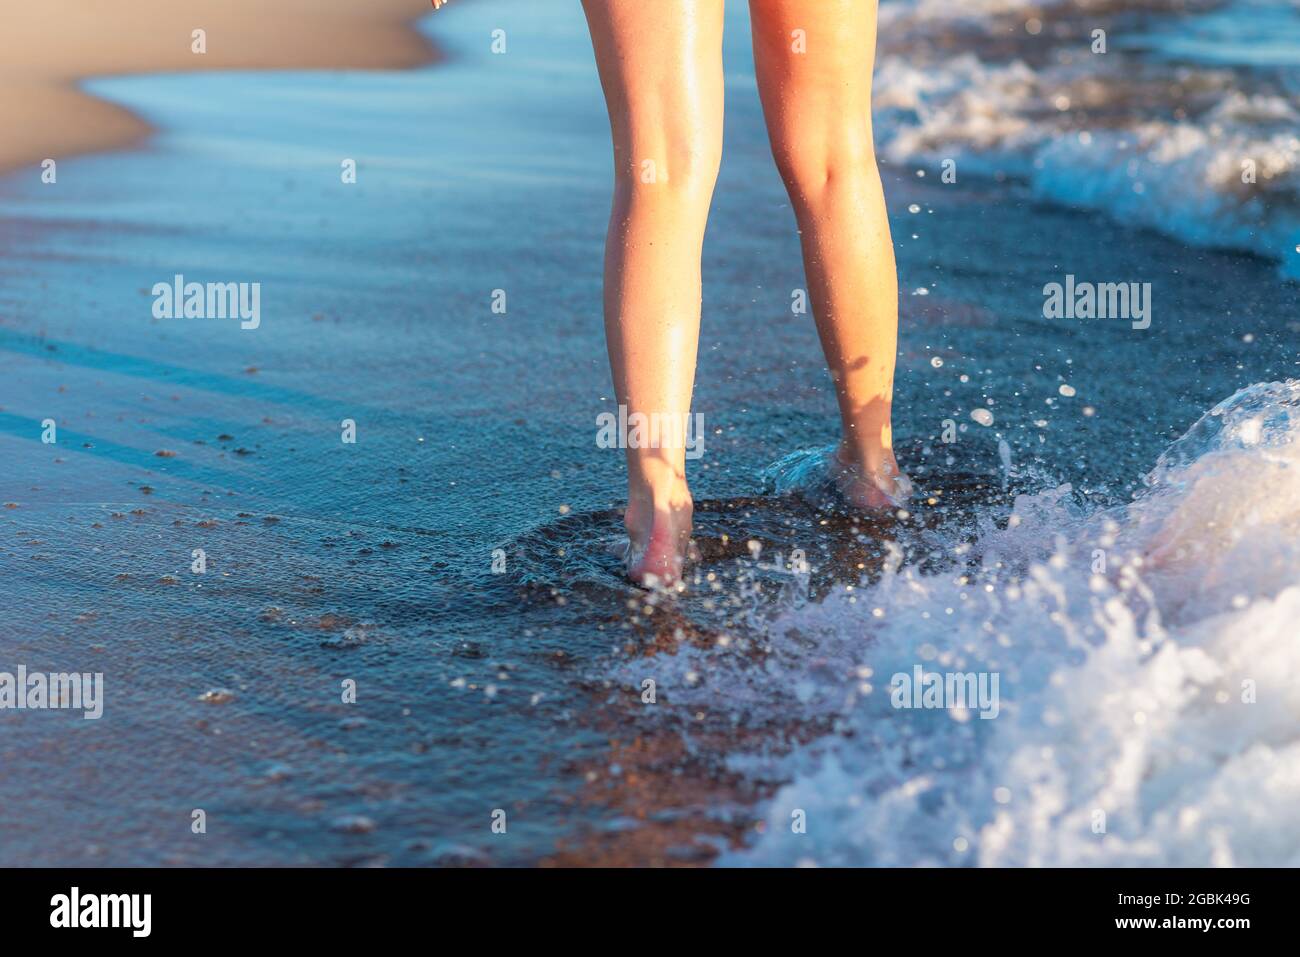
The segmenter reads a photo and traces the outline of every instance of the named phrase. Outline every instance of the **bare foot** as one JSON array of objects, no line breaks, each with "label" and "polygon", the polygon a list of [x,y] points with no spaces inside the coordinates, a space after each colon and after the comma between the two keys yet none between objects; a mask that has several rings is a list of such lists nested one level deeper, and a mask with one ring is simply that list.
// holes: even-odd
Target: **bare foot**
[{"label": "bare foot", "polygon": [[891,448],[880,447],[863,454],[850,449],[842,442],[828,461],[831,477],[839,491],[850,505],[865,510],[883,510],[898,507],[907,501],[913,489],[910,479],[901,471]]},{"label": "bare foot", "polygon": [[681,581],[682,567],[689,549],[692,525],[693,501],[684,487],[679,493],[656,500],[651,496],[634,496],[625,513],[625,524],[628,534],[627,575],[635,583],[644,587],[669,587]]}]

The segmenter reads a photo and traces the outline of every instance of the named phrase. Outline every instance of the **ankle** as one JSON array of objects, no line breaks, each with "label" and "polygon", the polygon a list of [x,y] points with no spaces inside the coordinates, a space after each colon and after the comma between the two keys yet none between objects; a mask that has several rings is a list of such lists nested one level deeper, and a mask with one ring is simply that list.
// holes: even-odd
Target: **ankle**
[{"label": "ankle", "polygon": [[655,512],[673,512],[692,507],[693,503],[690,491],[684,480],[653,484],[629,482],[629,504],[643,510]]},{"label": "ankle", "polygon": [[892,446],[884,441],[863,442],[846,438],[841,440],[836,449],[835,456],[840,465],[853,467],[869,474],[873,474],[898,469]]},{"label": "ankle", "polygon": [[684,464],[677,466],[657,461],[649,462],[629,462],[628,476],[629,502],[644,508],[649,507],[656,511],[675,509],[691,504],[691,496],[685,476]]}]

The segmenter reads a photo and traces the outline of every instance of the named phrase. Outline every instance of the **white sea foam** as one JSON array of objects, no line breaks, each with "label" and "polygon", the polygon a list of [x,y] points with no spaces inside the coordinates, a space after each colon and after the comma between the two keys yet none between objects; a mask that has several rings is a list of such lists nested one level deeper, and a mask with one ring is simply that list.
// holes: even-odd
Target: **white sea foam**
[{"label": "white sea foam", "polygon": [[1105,210],[1127,222],[1164,231],[1194,245],[1234,247],[1281,259],[1287,273],[1300,276],[1300,258],[1292,249],[1300,239],[1300,120],[1292,106],[1278,97],[1250,97],[1233,92],[1199,123],[1149,122],[1123,132],[1108,131],[1086,136],[1057,136],[1039,146],[1034,159],[1033,185],[1040,197]]},{"label": "white sea foam", "polygon": [[[781,655],[780,679],[795,686],[831,661],[839,682],[817,681],[819,698],[838,713],[841,730],[782,759],[795,778],[770,804],[766,831],[753,848],[727,857],[725,863],[1065,865],[1069,864],[1300,865],[1300,390],[1295,382],[1249,387],[1214,409],[1162,457],[1133,504],[1091,515],[1078,515],[1061,489],[1018,501],[1010,528],[980,536],[981,567],[963,580],[898,571],[852,596],[842,594],[782,616],[772,634],[816,636],[817,648]],[[930,670],[999,673],[1002,711],[994,721],[972,721],[967,713],[900,711],[891,706],[888,677],[920,664]],[[791,814],[797,808],[807,815],[807,834],[792,833]]]},{"label": "white sea foam", "polygon": [[[763,666],[729,648],[642,660],[674,701],[731,710],[748,727],[821,717],[834,730],[794,749],[734,756],[737,771],[787,782],[765,808],[766,827],[748,848],[723,856],[724,864],[919,865],[1300,865],[1300,418],[1300,381],[1251,386],[1213,409],[1161,456],[1133,503],[1092,513],[1073,503],[1068,486],[1018,498],[1006,528],[986,515],[974,544],[935,542],[971,560],[963,571],[925,575],[893,558],[881,579],[812,603],[794,603],[765,629],[772,642]],[[998,674],[1001,706],[991,721],[961,710],[900,710],[891,703],[890,678],[921,665],[927,671]],[[796,810],[806,815],[806,834],[791,828]]]}]

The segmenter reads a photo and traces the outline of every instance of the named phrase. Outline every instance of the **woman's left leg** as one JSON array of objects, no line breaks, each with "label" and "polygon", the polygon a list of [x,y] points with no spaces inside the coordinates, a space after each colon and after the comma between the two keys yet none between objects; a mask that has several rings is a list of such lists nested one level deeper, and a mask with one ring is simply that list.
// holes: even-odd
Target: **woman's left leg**
[{"label": "woman's left leg", "polygon": [[896,269],[882,186],[874,154],[871,118],[871,83],[876,35],[875,0],[751,0],[756,75],[774,157],[784,180],[800,227],[806,276],[818,332],[836,391],[842,424],[842,438],[834,463],[841,488],[852,503],[865,508],[881,508],[906,497],[911,485],[900,472],[893,453],[891,416],[897,339],[898,295]]}]

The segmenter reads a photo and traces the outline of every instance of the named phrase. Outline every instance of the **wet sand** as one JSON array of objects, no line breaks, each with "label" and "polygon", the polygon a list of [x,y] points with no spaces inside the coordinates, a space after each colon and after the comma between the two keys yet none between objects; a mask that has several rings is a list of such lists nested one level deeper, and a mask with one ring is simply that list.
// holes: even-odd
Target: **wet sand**
[{"label": "wet sand", "polygon": [[[242,69],[368,69],[410,67],[429,61],[433,54],[428,42],[407,24],[430,9],[425,0],[369,0],[364,4],[333,0],[147,0],[105,4],[87,0],[50,0],[37,4],[16,4],[5,11],[0,40],[0,116],[5,116],[5,136],[0,141],[0,173],[44,160],[130,145],[149,133],[152,127],[130,112],[86,93],[78,86],[82,78],[147,73]],[[204,30],[204,53],[195,52],[195,30]]]}]

